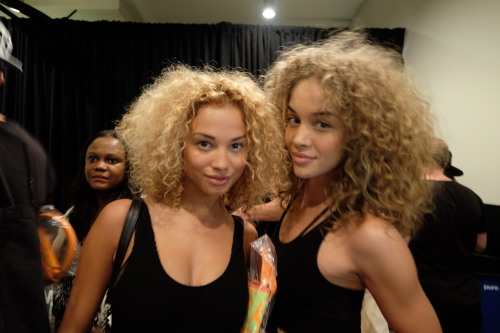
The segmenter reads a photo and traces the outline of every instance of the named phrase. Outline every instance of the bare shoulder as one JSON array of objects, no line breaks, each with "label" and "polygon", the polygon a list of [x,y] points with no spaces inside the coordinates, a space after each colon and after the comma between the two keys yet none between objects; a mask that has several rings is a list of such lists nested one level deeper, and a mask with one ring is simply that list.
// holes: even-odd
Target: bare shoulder
[{"label": "bare shoulder", "polygon": [[111,232],[113,235],[117,230],[121,232],[127,215],[131,205],[132,200],[128,199],[120,199],[112,202],[107,205],[102,209],[97,218],[94,224],[95,228],[100,230],[103,232]]},{"label": "bare shoulder", "polygon": [[385,220],[373,215],[367,214],[364,220],[358,226],[350,226],[351,230],[351,244],[353,252],[365,257],[371,257],[396,250],[401,247],[406,247],[406,243],[401,235],[395,227]]},{"label": "bare shoulder", "polygon": [[84,241],[84,245],[82,251],[82,259],[84,255],[91,258],[97,258],[112,261],[124,224],[129,209],[132,201],[128,199],[122,199],[111,202],[102,209]]},{"label": "bare shoulder", "polygon": [[413,262],[411,254],[408,248],[407,243],[395,227],[385,220],[371,215],[367,215],[364,221],[351,232],[350,245],[350,256],[356,269],[362,280],[366,280],[367,277],[374,278],[387,278],[394,270],[403,269],[408,271],[413,270]]}]

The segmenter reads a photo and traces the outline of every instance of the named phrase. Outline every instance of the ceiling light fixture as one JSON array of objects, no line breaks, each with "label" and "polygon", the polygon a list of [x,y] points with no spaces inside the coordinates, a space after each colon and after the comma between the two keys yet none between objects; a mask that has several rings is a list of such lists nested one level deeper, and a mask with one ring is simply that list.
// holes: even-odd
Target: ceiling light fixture
[{"label": "ceiling light fixture", "polygon": [[267,19],[271,19],[275,17],[276,13],[275,12],[275,7],[274,0],[263,0],[264,4],[264,7],[262,15]]},{"label": "ceiling light fixture", "polygon": [[33,7],[20,0],[0,0],[0,11],[7,15],[11,19],[15,20],[20,18],[15,14],[20,12],[20,13],[32,19],[39,20],[51,20],[51,18],[47,15]]}]

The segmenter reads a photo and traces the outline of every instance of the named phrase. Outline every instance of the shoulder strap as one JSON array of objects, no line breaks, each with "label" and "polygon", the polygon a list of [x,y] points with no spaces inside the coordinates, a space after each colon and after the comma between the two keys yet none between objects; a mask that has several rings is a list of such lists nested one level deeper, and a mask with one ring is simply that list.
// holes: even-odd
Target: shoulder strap
[{"label": "shoulder strap", "polygon": [[110,288],[114,287],[119,274],[121,270],[122,264],[129,244],[132,236],[134,232],[139,213],[143,202],[142,199],[134,197],[129,211],[121,234],[116,253],[110,282],[109,284]]},{"label": "shoulder strap", "polygon": [[300,234],[299,237],[303,237],[305,234],[311,230],[312,230],[313,225],[326,213],[329,208],[328,205],[323,211],[316,216]]},{"label": "shoulder strap", "polygon": [[272,233],[271,238],[274,239],[279,239],[279,232],[281,228],[282,223],[284,218],[292,204],[295,199],[295,198],[296,197],[292,198],[285,208],[285,209],[282,214],[278,223],[277,227],[275,227]]}]

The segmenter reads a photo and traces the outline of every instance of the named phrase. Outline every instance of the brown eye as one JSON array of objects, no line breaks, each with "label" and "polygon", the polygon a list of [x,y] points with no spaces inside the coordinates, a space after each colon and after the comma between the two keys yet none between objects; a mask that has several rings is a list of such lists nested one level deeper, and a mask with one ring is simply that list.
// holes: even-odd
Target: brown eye
[{"label": "brown eye", "polygon": [[210,142],[206,141],[200,141],[195,144],[200,148],[204,150],[210,149],[212,145],[211,144]]},{"label": "brown eye", "polygon": [[243,149],[243,146],[245,146],[241,143],[234,143],[231,145],[231,149],[234,150],[239,150]]}]

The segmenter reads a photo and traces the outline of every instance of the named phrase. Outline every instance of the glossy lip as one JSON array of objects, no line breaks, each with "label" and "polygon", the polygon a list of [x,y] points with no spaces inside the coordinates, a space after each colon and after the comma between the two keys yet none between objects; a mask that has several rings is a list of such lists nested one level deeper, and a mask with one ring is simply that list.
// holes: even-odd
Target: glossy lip
[{"label": "glossy lip", "polygon": [[224,185],[229,181],[229,177],[221,176],[215,176],[217,175],[211,176],[207,175],[206,177],[208,178],[209,182],[213,184],[214,185],[221,186],[219,185]]},{"label": "glossy lip", "polygon": [[316,158],[303,154],[294,152],[292,155],[293,163],[297,165],[304,165],[309,163],[313,161]]}]

